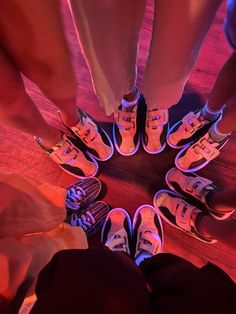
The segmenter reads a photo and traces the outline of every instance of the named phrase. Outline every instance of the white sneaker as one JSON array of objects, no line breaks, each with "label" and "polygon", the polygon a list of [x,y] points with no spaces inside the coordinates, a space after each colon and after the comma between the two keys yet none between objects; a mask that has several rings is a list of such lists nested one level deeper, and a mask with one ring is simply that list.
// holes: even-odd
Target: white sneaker
[{"label": "white sneaker", "polygon": [[53,147],[49,147],[45,146],[40,138],[35,138],[36,143],[47,153],[54,162],[58,164],[58,166],[68,173],[78,178],[83,179],[87,177],[92,177],[96,175],[98,170],[98,165],[96,161],[90,156],[83,152],[71,142],[71,141],[64,133],[60,142]]},{"label": "white sneaker", "polygon": [[83,111],[79,110],[81,117],[81,119],[77,125],[72,127],[68,128],[75,138],[84,146],[84,150],[91,156],[96,159],[100,161],[105,161],[111,158],[114,152],[114,148],[111,140],[105,130],[98,126],[98,124],[87,114]]},{"label": "white sneaker", "polygon": [[171,168],[167,173],[165,178],[166,182],[170,189],[187,197],[193,198],[203,204],[211,215],[218,220],[222,220],[228,218],[235,210],[220,211],[216,210],[209,205],[209,197],[221,191],[217,186],[215,186],[213,182],[207,178],[201,177],[194,173],[183,173],[176,168]]},{"label": "white sneaker", "polygon": [[212,122],[204,118],[201,113],[201,110],[200,110],[196,112],[195,113],[191,112],[184,116],[183,119],[179,121],[171,127],[168,133],[167,138],[167,142],[169,146],[173,148],[178,149],[185,147],[193,143],[200,136],[207,132],[210,127],[214,122],[215,121]]},{"label": "white sneaker", "polygon": [[101,237],[101,240],[103,244],[113,251],[118,251],[126,253],[129,255],[131,254],[130,247],[131,247],[132,225],[130,217],[128,213],[124,209],[120,208],[116,208],[111,210],[107,216],[103,225]]},{"label": "white sneaker", "polygon": [[135,245],[136,243],[134,256],[137,264],[137,262],[140,258],[142,254],[148,255],[150,257],[155,255],[161,252],[163,247],[164,241],[163,229],[161,219],[158,213],[155,208],[149,205],[142,205],[136,210],[133,221],[133,238]]},{"label": "white sneaker", "polygon": [[200,215],[207,215],[199,209],[191,205],[183,199],[181,197],[178,193],[172,191],[166,190],[160,190],[155,194],[153,202],[155,207],[162,218],[170,225],[178,229],[179,229],[205,243],[213,243],[218,242],[212,238],[207,238],[201,235],[197,229],[196,224]]},{"label": "white sneaker", "polygon": [[206,166],[210,161],[214,159],[220,155],[220,151],[229,140],[229,136],[224,139],[223,141],[219,142],[214,141],[207,132],[203,137],[193,144],[182,149],[177,155],[175,159],[175,164],[178,169],[184,172],[194,172],[199,170]]}]

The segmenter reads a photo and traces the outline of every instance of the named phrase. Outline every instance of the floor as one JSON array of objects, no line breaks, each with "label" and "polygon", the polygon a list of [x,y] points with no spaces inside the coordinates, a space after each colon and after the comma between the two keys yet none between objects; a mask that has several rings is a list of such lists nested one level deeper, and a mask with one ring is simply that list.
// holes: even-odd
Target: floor
[{"label": "floor", "polygon": [[[133,214],[137,207],[145,203],[151,204],[154,193],[165,186],[164,181],[165,172],[172,167],[176,153],[173,149],[167,148],[161,155],[152,156],[147,154],[141,148],[135,156],[125,157],[115,154],[111,160],[105,163],[100,163],[100,172],[99,177],[106,187],[104,199],[113,207],[123,207]],[[195,109],[202,106],[210,91],[217,73],[230,52],[222,30],[225,9],[224,4],[219,11],[201,50],[200,56],[187,84],[184,94],[179,104],[171,109],[171,124],[191,109]],[[0,172],[5,173],[18,173],[65,187],[76,181],[72,177],[63,172],[35,145],[32,137],[1,125],[0,130],[0,141],[1,145],[0,156]],[[165,252],[170,252],[183,257],[200,266],[209,261],[218,265],[228,273],[236,281],[236,251],[231,251],[224,244],[206,245],[165,224]],[[72,54],[79,85],[79,106],[98,119],[107,131],[111,132],[112,118],[106,117],[101,109],[93,92],[91,81],[86,64],[80,51],[71,19],[65,0],[62,0],[66,31]],[[213,180],[221,187],[232,187],[236,181],[236,133],[217,159],[199,173]],[[26,80],[26,86],[29,93],[49,123],[55,126],[62,128],[59,121],[56,108],[42,95],[35,85]],[[138,82],[140,82],[145,64],[151,29],[152,13],[153,13],[152,0],[149,0],[140,38],[140,54],[138,62]],[[236,219],[236,214],[231,218]]]}]

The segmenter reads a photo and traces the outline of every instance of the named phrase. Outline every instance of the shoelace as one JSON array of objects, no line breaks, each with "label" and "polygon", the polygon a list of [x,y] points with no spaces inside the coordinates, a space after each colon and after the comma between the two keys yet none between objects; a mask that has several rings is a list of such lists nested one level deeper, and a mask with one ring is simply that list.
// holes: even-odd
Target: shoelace
[{"label": "shoelace", "polygon": [[92,214],[88,211],[87,211],[79,217],[78,216],[76,213],[72,214],[71,217],[70,222],[71,226],[79,226],[83,228],[85,232],[94,225],[96,221]]},{"label": "shoelace", "polygon": [[81,187],[77,186],[73,186],[67,189],[66,206],[72,209],[79,209],[80,207],[80,201],[82,201],[83,197],[87,196],[86,195],[86,191]]}]

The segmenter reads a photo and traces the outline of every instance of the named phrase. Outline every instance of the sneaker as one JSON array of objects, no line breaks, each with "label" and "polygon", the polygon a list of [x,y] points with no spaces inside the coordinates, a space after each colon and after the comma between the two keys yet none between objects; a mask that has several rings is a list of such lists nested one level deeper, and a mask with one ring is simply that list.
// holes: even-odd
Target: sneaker
[{"label": "sneaker", "polygon": [[96,178],[87,178],[76,183],[67,188],[66,201],[65,200],[66,208],[69,210],[78,210],[82,208],[86,207],[95,200],[98,196],[101,190],[102,186],[100,181]]},{"label": "sneaker", "polygon": [[131,109],[121,105],[118,108],[114,113],[114,118],[115,122],[113,125],[113,139],[116,149],[121,155],[126,156],[130,156],[135,154],[138,150],[140,143],[140,135],[137,124],[138,109],[138,105],[139,99],[137,101],[137,105],[134,105]]},{"label": "sneaker", "polygon": [[194,172],[201,169],[206,166],[209,162],[219,156],[220,151],[229,140],[229,136],[224,139],[223,141],[219,142],[214,141],[207,132],[203,137],[193,144],[182,149],[177,155],[175,159],[175,164],[178,169],[184,172]]},{"label": "sneaker", "polygon": [[132,233],[132,225],[130,217],[128,213],[124,209],[120,208],[116,208],[108,213],[102,229],[101,240],[103,244],[113,251],[120,251],[130,255],[131,253],[130,249]]},{"label": "sneaker", "polygon": [[178,122],[171,127],[168,133],[167,138],[167,142],[169,146],[176,149],[180,149],[187,146],[191,144],[207,132],[210,127],[216,120],[215,121],[211,121],[207,120],[202,116],[201,111],[202,110],[200,110],[195,113],[191,112],[184,116],[183,119]]},{"label": "sneaker", "polygon": [[192,198],[202,203],[207,209],[210,214],[216,219],[221,220],[228,218],[235,210],[226,211],[228,212],[217,211],[212,208],[209,203],[209,197],[210,197],[221,190],[214,185],[212,181],[206,178],[201,177],[194,173],[190,173],[184,174],[176,168],[171,168],[167,173],[165,178],[167,184],[171,190],[175,191],[181,195]]},{"label": "sneaker", "polygon": [[40,138],[35,138],[36,143],[49,155],[52,160],[58,164],[58,166],[68,173],[78,178],[83,179],[87,177],[92,177],[96,175],[98,170],[98,165],[96,161],[92,157],[85,154],[77,147],[73,144],[69,138],[64,134],[63,134],[60,142],[53,147],[49,147],[45,146]]},{"label": "sneaker", "polygon": [[150,257],[155,255],[161,252],[163,247],[164,241],[163,227],[160,216],[155,208],[149,205],[141,205],[136,211],[133,220],[133,239],[135,244],[135,251],[134,256],[137,264],[137,261],[139,265],[139,259],[141,259],[141,254],[146,255]]},{"label": "sneaker", "polygon": [[68,221],[71,226],[81,227],[85,232],[87,235],[91,235],[97,232],[100,226],[101,226],[109,212],[109,205],[102,201],[96,201],[91,204],[87,207],[85,211],[81,211],[81,212],[77,214],[75,213],[72,214]]},{"label": "sneaker", "polygon": [[73,135],[83,146],[85,151],[91,156],[97,160],[101,161],[105,161],[111,158],[114,152],[114,148],[111,140],[105,130],[98,126],[92,118],[87,114],[79,109],[80,116],[81,114],[81,119],[79,123],[75,126],[67,128]]},{"label": "sneaker", "polygon": [[145,151],[150,154],[157,154],[161,152],[165,149],[166,145],[166,138],[168,130],[168,110],[154,109],[150,110],[147,110],[146,117],[145,130],[142,137],[142,144]]},{"label": "sneaker", "polygon": [[179,194],[175,192],[167,190],[160,190],[155,194],[153,202],[155,207],[162,218],[170,225],[178,229],[179,229],[203,242],[208,243],[214,243],[218,241],[212,238],[207,238],[200,234],[196,228],[197,222],[201,216],[206,214],[199,209],[191,205],[181,198]]}]

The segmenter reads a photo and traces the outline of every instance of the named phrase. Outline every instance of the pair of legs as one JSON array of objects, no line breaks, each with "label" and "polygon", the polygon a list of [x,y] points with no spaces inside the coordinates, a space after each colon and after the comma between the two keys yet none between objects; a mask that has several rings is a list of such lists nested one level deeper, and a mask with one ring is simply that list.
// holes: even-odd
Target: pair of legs
[{"label": "pair of legs", "polygon": [[228,15],[225,24],[225,32],[229,42],[234,50],[227,60],[219,73],[207,103],[202,110],[196,113],[189,113],[179,122],[172,127],[167,137],[167,141],[169,145],[175,148],[182,148],[176,158],[176,166],[181,170],[187,172],[196,171],[202,168],[219,155],[219,150],[226,144],[231,133],[236,131],[236,89],[235,84],[236,62],[236,25],[235,21],[236,17],[236,1],[230,1],[228,9]]},{"label": "pair of legs", "polygon": [[236,219],[227,219],[236,211],[235,188],[222,190],[218,187],[210,180],[194,173],[188,174],[181,173],[177,168],[172,168],[166,175],[166,182],[171,190],[161,190],[156,193],[154,197],[154,205],[157,209],[159,213],[166,222],[175,227],[186,232],[196,238],[207,243],[213,243],[217,241],[221,242],[225,245],[234,250],[236,249]]},{"label": "pair of legs", "polygon": [[101,0],[94,5],[92,1],[85,1],[69,0],[74,19],[86,59],[91,72],[96,92],[102,106],[107,114],[115,113],[115,125],[113,131],[113,136],[116,148],[123,155],[130,156],[136,152],[141,140],[144,148],[147,152],[153,154],[160,153],[165,147],[165,138],[168,128],[168,108],[177,103],[182,95],[184,86],[196,60],[202,41],[212,22],[216,11],[222,0],[207,1],[203,0],[199,1],[189,0],[179,2],[175,0],[168,1],[162,0],[155,1],[155,8],[152,39],[142,85],[142,92],[145,98],[147,106],[146,123],[144,133],[141,139],[137,123],[137,113],[138,94],[135,87],[136,77],[136,66],[138,39],[147,0],[138,1],[131,1],[125,4],[117,0],[111,4]]},{"label": "pair of legs", "polygon": [[[38,142],[45,151],[65,170],[73,175],[82,177],[94,175],[98,169],[95,161],[90,159],[71,143],[68,138],[64,137],[60,131],[48,125],[35,105],[25,91],[21,73],[34,82],[41,90],[59,109],[62,121],[78,140],[87,146],[98,159],[104,160],[110,158],[112,153],[112,146],[106,136],[87,115],[77,109],[77,83],[64,33],[60,9],[58,0],[49,1],[43,0],[40,4],[27,0],[23,3],[18,0],[9,2],[4,0],[0,6],[0,68],[1,72],[0,83],[0,119],[4,123],[35,136],[39,139]],[[105,140],[102,139],[100,134],[105,135]]]}]

